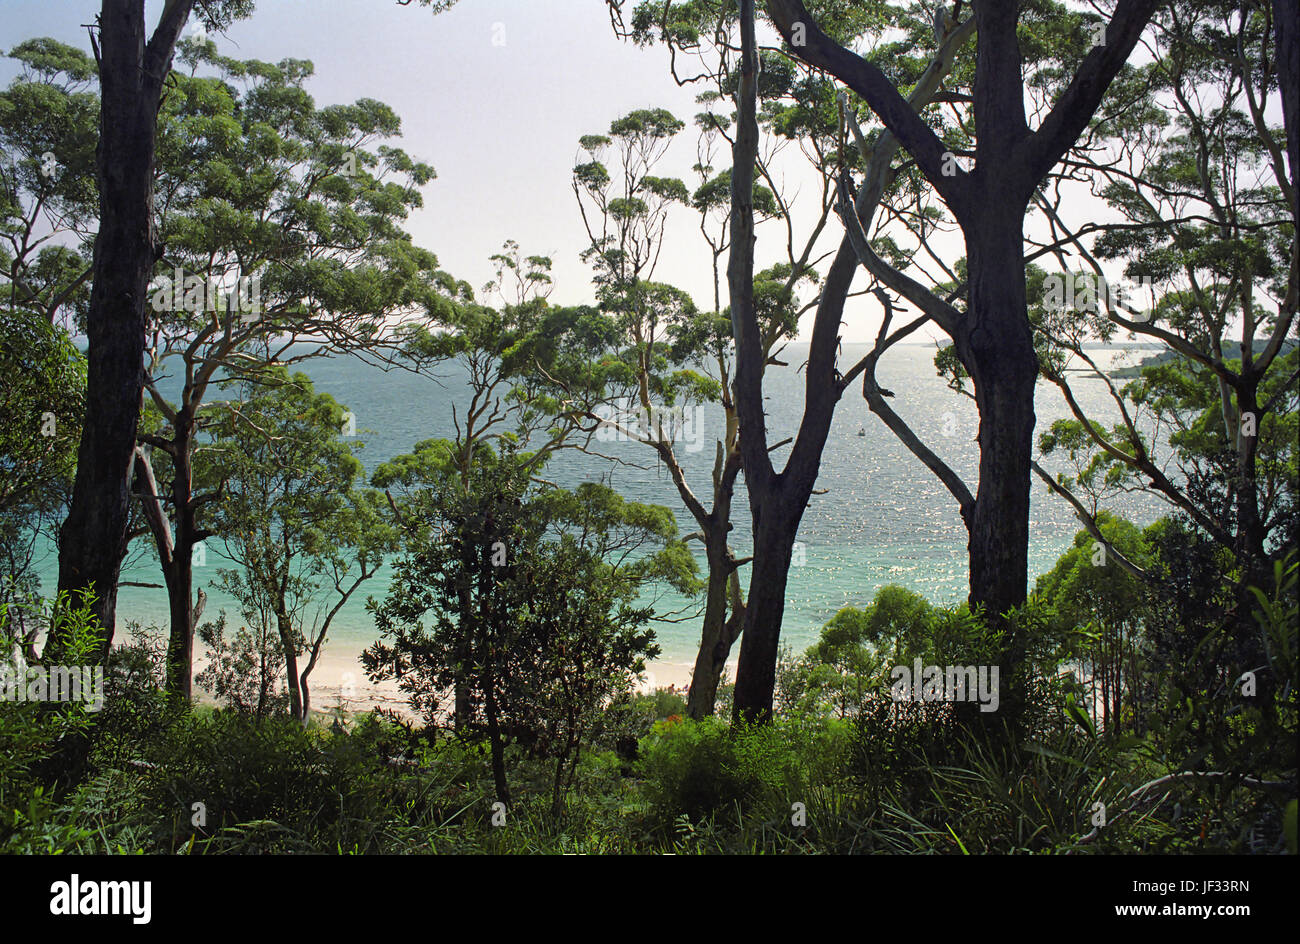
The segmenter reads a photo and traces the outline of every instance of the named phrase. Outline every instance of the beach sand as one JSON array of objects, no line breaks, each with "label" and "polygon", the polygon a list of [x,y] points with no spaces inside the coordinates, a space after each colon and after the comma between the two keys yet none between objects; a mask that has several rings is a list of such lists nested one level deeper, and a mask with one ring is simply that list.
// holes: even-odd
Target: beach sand
[{"label": "beach sand", "polygon": [[[360,650],[350,651],[341,645],[336,651],[324,650],[308,680],[312,713],[322,717],[331,717],[341,708],[345,717],[379,708],[390,710],[405,718],[416,719],[396,681],[370,682],[359,661]],[[638,692],[649,693],[661,688],[671,688],[684,695],[691,681],[693,665],[681,662],[655,661],[648,664],[636,688]],[[215,704],[213,697],[195,685],[196,698],[200,703]],[[206,665],[206,653],[196,657],[194,675],[198,674]],[[734,677],[734,663],[728,663],[728,677]]]}]

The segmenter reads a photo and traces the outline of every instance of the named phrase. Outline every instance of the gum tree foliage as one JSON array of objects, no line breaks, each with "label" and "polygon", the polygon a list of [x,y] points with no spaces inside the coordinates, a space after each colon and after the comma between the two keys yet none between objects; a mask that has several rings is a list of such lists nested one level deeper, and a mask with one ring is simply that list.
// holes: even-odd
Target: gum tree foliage
[{"label": "gum tree foliage", "polygon": [[681,588],[693,579],[694,560],[676,538],[676,524],[668,508],[625,501],[606,486],[587,482],[572,491],[540,486],[533,479],[533,455],[518,451],[514,437],[500,437],[494,445],[481,444],[469,469],[460,469],[452,442],[425,443],[417,456],[403,457],[376,470],[376,485],[406,485],[400,511],[406,554],[398,560],[387,598],[370,602],[383,637],[364,653],[363,662],[372,679],[397,678],[415,708],[434,724],[444,715],[449,692],[455,700],[457,736],[487,740],[497,798],[511,803],[505,751],[511,746],[555,763],[551,803],[558,814],[583,746],[609,699],[623,692],[659,651],[648,625],[654,610],[636,603],[640,589],[660,581]]},{"label": "gum tree foliage", "polygon": [[[154,214],[155,145],[158,113],[177,40],[194,7],[193,0],[166,0],[152,32],[147,32],[144,0],[104,0],[91,33],[100,86],[100,120],[95,162],[99,209],[86,322],[88,353],[86,411],[69,513],[62,530],[58,589],[65,594],[92,589],[96,618],[105,628],[103,654],[110,648],[115,627],[118,577],[128,538],[131,478],[144,377],[147,285],[161,250]],[[209,29],[221,29],[252,10],[251,0],[216,0],[199,4],[198,16]],[[56,624],[47,643],[48,655],[56,658],[67,645],[67,634]]]},{"label": "gum tree foliage", "polygon": [[[1275,560],[1293,539],[1297,522],[1297,277],[1294,180],[1286,174],[1283,128],[1268,125],[1264,107],[1278,92],[1268,8],[1251,4],[1219,3],[1161,13],[1154,22],[1152,61],[1135,70],[1116,91],[1131,107],[1120,109],[1105,130],[1115,160],[1082,154],[1075,161],[1123,222],[1072,224],[1058,205],[1050,207],[1053,223],[1072,240],[1069,248],[1088,268],[1075,279],[1100,275],[1103,263],[1122,265],[1125,277],[1149,279],[1153,289],[1141,309],[1103,297],[1083,310],[1041,310],[1043,374],[1061,389],[1074,416],[1058,422],[1039,439],[1044,454],[1068,450],[1081,473],[1049,483],[1059,492],[1142,490],[1163,499],[1230,554],[1234,566],[1222,577],[1239,588],[1238,621],[1249,631],[1250,585],[1266,586]],[[1083,345],[1090,340],[1111,340],[1120,329],[1160,343],[1162,349],[1141,366],[1107,376]],[[1103,381],[1120,420],[1109,429],[1084,413],[1066,371],[1072,368]]]},{"label": "gum tree foliage", "polygon": [[[737,558],[727,544],[734,487],[741,465],[738,416],[733,395],[734,362],[729,309],[723,306],[720,259],[730,246],[730,170],[714,167],[720,148],[731,144],[734,117],[717,110],[736,90],[735,50],[722,39],[735,11],[716,3],[672,4],[638,3],[628,24],[623,23],[621,5],[610,4],[614,31],[640,45],[663,44],[673,53],[672,69],[677,82],[702,82],[713,87],[696,96],[704,110],[695,116],[698,184],[689,199],[710,254],[713,274],[713,310],[682,314],[664,331],[666,359],[639,356],[635,368],[649,378],[653,372],[691,381],[671,391],[674,404],[717,402],[722,414],[712,477],[713,507],[707,508],[680,473],[674,447],[656,430],[623,433],[652,447],[670,471],[687,508],[697,522],[710,572],[704,619],[688,706],[694,718],[712,713],[720,677],[732,647],[744,627],[746,606],[737,568],[747,560]],[[799,78],[781,56],[768,56],[759,86],[767,137],[758,160],[760,176],[752,186],[755,207],[763,220],[778,220],[785,228],[785,259],[756,274],[754,290],[766,363],[779,364],[783,343],[794,335],[799,317],[816,303],[798,299],[798,288],[816,283],[814,249],[833,202],[834,135],[824,107],[831,86],[812,77]],[[581,141],[593,151],[618,141],[614,180],[592,152],[593,162],[575,169],[575,195],[601,210],[619,195],[653,191],[657,181],[644,161],[644,141],[627,136],[628,129],[640,131],[657,112],[645,110],[615,123],[609,136],[588,136]],[[819,176],[818,215],[809,237],[797,236],[790,221],[791,200],[784,197],[773,161],[790,142],[797,141]],[[631,402],[649,412],[655,392],[655,379],[632,390]],[[678,73],[678,50],[688,51],[701,70],[691,76]],[[647,207],[641,216],[617,221],[624,230],[659,217]],[[626,261],[614,252],[597,269],[618,271]],[[629,354],[648,350],[643,331],[627,347]],[[661,136],[679,133],[679,125],[661,126]],[[714,36],[713,44],[700,41],[701,34]],[[640,187],[643,173],[651,186]],[[593,251],[600,249],[593,233]]]},{"label": "gum tree foliage", "polygon": [[[448,371],[468,389],[469,401],[462,407],[454,402],[449,405],[455,433],[451,440],[428,440],[417,443],[410,454],[394,458],[388,465],[393,472],[374,482],[387,492],[400,524],[404,521],[403,505],[412,491],[441,476],[446,455],[466,490],[479,456],[509,443],[514,450],[527,450],[523,473],[536,477],[553,453],[570,448],[584,449],[592,436],[582,428],[582,419],[601,395],[612,369],[605,356],[615,334],[609,318],[589,306],[561,307],[548,305],[550,260],[542,256],[523,256],[509,239],[494,257],[498,278],[484,288],[506,301],[499,309],[477,302],[468,286],[461,285],[458,296],[420,322],[405,326],[400,332],[402,361],[411,369],[439,379]],[[463,681],[455,686],[454,718],[458,728],[469,721],[468,685]]]},{"label": "gum tree foliage", "polygon": [[[701,638],[688,701],[688,713],[697,718],[712,714],[719,682],[732,646],[741,631],[745,610],[738,569],[744,563],[730,547],[731,503],[740,464],[735,413],[730,390],[731,357],[725,313],[718,310],[717,261],[727,245],[726,224],[710,225],[729,194],[729,173],[714,174],[707,162],[722,120],[709,112],[697,116],[700,184],[692,195],[681,179],[659,177],[653,172],[685,124],[663,109],[641,109],[612,122],[607,135],[585,135],[579,140],[587,160],[574,167],[572,185],[590,242],[582,257],[594,267],[601,309],[611,317],[617,334],[609,360],[619,368],[610,374],[607,399],[587,418],[621,438],[648,446],[667,470],[698,530],[691,535],[703,543],[708,575]],[[700,215],[700,228],[710,246],[715,273],[714,311],[701,313],[687,293],[653,278],[670,212],[689,203]],[[706,402],[721,406],[721,430],[711,477],[711,505],[707,505],[691,486],[679,455],[687,411],[695,408],[699,417]],[[776,331],[794,322],[790,298],[777,273],[765,273],[764,296],[771,302],[765,323]],[[755,200],[769,218],[780,214],[772,191],[756,185]],[[692,424],[696,436],[703,436],[702,421]]]},{"label": "gum tree foliage", "polygon": [[80,50],[47,38],[28,40],[10,49],[7,56],[20,63],[20,73],[0,95],[0,290],[9,311],[24,310],[53,323],[84,322],[96,196],[94,161],[98,109],[94,61]]},{"label": "gum tree foliage", "polygon": [[[904,99],[897,78],[881,68],[875,55],[860,56],[820,26],[836,21],[793,1],[765,4],[789,54],[830,73],[858,95],[885,127],[868,141],[850,108],[844,113],[866,167],[855,199],[848,167],[840,173],[845,238],[823,288],[818,313],[825,340],[814,338],[809,366],[809,398],[835,396],[843,387],[834,368],[834,338],[847,292],[859,263],[879,281],[886,311],[874,356],[930,319],[952,336],[962,362],[974,378],[980,416],[981,478],[975,495],[901,423],[885,421],[955,494],[970,532],[971,604],[985,610],[994,626],[1004,625],[1003,616],[1026,598],[1028,505],[1033,386],[1038,370],[1024,293],[1024,215],[1035,189],[1087,125],[1113,77],[1123,66],[1155,4],[1153,0],[1120,3],[1102,46],[1066,55],[1036,48],[1028,31],[1021,35],[1018,6],[1008,3],[981,4],[963,21],[960,3],[937,22],[928,39],[938,50]],[[885,186],[893,182],[892,158],[900,148],[953,214],[965,237],[968,265],[965,312],[935,296],[872,249],[866,234]],[[766,438],[744,432],[762,429],[759,349],[743,315],[736,322],[742,405],[742,443],[754,450],[751,464],[765,477]],[[943,139],[948,129],[930,124],[925,107],[939,100],[941,80],[973,32],[979,34],[971,93],[943,96],[970,119],[956,122],[974,142],[973,151]],[[737,690],[737,712],[762,715],[768,712],[779,622],[748,638],[754,652]],[[732,290],[747,294],[745,272],[752,269],[752,254],[734,225]],[[921,308],[922,316],[890,335],[893,307],[885,288]],[[752,174],[756,136],[738,136],[732,180]],[[884,392],[875,388],[871,355],[844,375],[847,380],[862,371],[869,404],[879,414]],[[1003,662],[1012,677],[1022,676],[1026,641],[1009,632]],[[1031,131],[1025,112],[1027,88],[1041,119]],[[1028,19],[1050,19],[1050,11],[1025,10]],[[742,128],[753,104],[741,95]],[[958,152],[976,158],[969,171],[957,160]],[[1035,62],[1041,67],[1027,79],[1020,66]],[[794,480],[771,475],[778,492]],[[1003,714],[1015,717],[1018,702],[1012,697]],[[748,307],[743,297],[733,300],[733,314]],[[735,211],[742,222],[751,211],[741,202]]]},{"label": "gum tree foliage", "polygon": [[354,453],[360,445],[340,439],[344,410],[328,393],[316,393],[307,375],[276,368],[257,381],[230,381],[238,395],[224,406],[212,433],[214,443],[196,461],[196,478],[210,488],[222,483],[221,498],[213,504],[214,525],[226,555],[238,568],[219,570],[220,586],[236,600],[254,642],[275,635],[273,648],[281,652],[290,715],[306,724],[311,708],[309,677],[317,663],[335,616],[364,582],[373,577],[396,542],[396,532],[387,520],[382,493],[362,487],[364,469]]},{"label": "gum tree foliage", "polygon": [[[150,288],[146,428],[139,437],[133,486],[142,503],[167,586],[171,613],[168,691],[185,700],[190,697],[194,631],[204,599],[193,600],[192,554],[195,546],[214,534],[204,510],[220,492],[196,493],[192,467],[201,432],[213,415],[206,403],[215,380],[255,380],[267,365],[291,365],[321,356],[346,353],[381,362],[392,358],[394,323],[445,308],[449,298],[469,291],[441,271],[433,254],[414,245],[400,224],[422,202],[420,188],[436,176],[432,167],[383,142],[400,135],[400,118],[385,104],[365,98],[350,105],[317,106],[303,86],[314,72],[310,62],[288,59],[275,64],[222,57],[211,40],[184,40],[179,59],[188,72],[174,71],[159,121],[158,216],[165,247]],[[191,296],[173,283],[176,273],[219,287],[214,298]]]}]

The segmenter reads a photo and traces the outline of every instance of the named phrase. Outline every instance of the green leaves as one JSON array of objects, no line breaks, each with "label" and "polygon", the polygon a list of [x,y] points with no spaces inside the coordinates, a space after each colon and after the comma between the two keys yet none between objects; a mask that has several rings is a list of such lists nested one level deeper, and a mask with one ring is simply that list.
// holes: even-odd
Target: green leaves
[{"label": "green leaves", "polygon": [[[222,585],[237,601],[255,635],[279,637],[281,648],[296,653],[323,642],[329,620],[308,623],[307,605],[330,595],[345,598],[382,563],[384,556],[395,547],[397,536],[382,495],[358,487],[363,467],[353,454],[356,444],[339,439],[352,417],[328,394],[316,392],[307,376],[273,368],[256,380],[229,383],[241,395],[218,412],[211,442],[195,454],[195,480],[217,495],[211,527],[224,545],[226,555],[242,569],[220,571]],[[298,685],[297,677],[290,679],[291,691]]]},{"label": "green leaves", "polygon": [[159,263],[163,271],[177,265],[204,277],[261,271],[265,316],[242,330],[247,334],[304,330],[307,323],[326,321],[334,343],[370,342],[379,319],[413,309],[441,313],[448,297],[469,296],[469,290],[439,270],[434,255],[415,246],[400,224],[422,202],[420,188],[436,177],[434,169],[387,142],[400,133],[400,119],[388,105],[370,98],[318,108],[302,84],[314,72],[309,61],[286,59],[275,64],[223,58],[211,44],[185,52],[193,69],[216,74],[172,75],[175,90],[165,99],[159,133],[160,204],[169,208],[161,224],[169,255]]},{"label": "green leaves", "polygon": [[612,137],[621,139],[630,144],[638,144],[643,146],[649,142],[671,137],[684,128],[684,123],[664,108],[636,110],[611,123],[609,133]]},{"label": "green leaves", "polygon": [[1090,737],[1095,737],[1097,732],[1095,724],[1089,714],[1077,704],[1073,693],[1067,693],[1064,708],[1066,715],[1072,720]]},{"label": "green leaves", "polygon": [[[690,203],[698,212],[720,211],[729,212],[731,193],[731,169],[727,168],[700,185],[690,197]],[[779,215],[779,209],[773,192],[756,180],[753,187],[753,196],[755,211],[760,217],[774,217]]]},{"label": "green leaves", "polygon": [[0,554],[6,565],[0,573],[0,606],[16,590],[34,590],[35,575],[29,569],[32,533],[45,528],[52,529],[61,515],[71,489],[84,411],[86,364],[67,333],[40,314],[25,310],[0,307],[0,446]]}]

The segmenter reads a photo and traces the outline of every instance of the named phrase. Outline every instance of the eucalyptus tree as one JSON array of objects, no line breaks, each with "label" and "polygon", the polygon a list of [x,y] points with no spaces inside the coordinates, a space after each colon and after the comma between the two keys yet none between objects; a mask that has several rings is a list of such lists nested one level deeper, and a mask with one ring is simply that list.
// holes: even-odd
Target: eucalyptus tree
[{"label": "eucalyptus tree", "polygon": [[307,376],[277,366],[255,381],[225,381],[237,395],[220,407],[220,419],[212,431],[214,443],[197,460],[196,478],[220,493],[213,507],[213,524],[228,558],[239,567],[220,572],[220,585],[238,602],[242,614],[255,628],[254,636],[276,635],[282,653],[290,714],[306,725],[311,707],[309,682],[336,616],[357,590],[374,575],[396,543],[396,531],[388,520],[381,492],[362,487],[364,468],[354,454],[359,445],[342,440],[345,409],[327,393],[317,393]]},{"label": "eucalyptus tree", "polygon": [[[1115,143],[1107,160],[1087,152],[1071,157],[1071,166],[1091,176],[1118,218],[1117,223],[1072,221],[1068,208],[1040,196],[1053,225],[1068,239],[1065,253],[1078,257],[1084,270],[1063,274],[1076,285],[1095,282],[1102,290],[1074,293],[1073,301],[1047,298],[1061,274],[1045,276],[1040,328],[1044,341],[1044,374],[1061,389],[1073,417],[1059,422],[1040,440],[1044,451],[1070,448],[1084,464],[1079,479],[1047,481],[1071,500],[1082,478],[1115,489],[1143,489],[1166,502],[1232,555],[1241,571],[1232,579],[1244,586],[1268,584],[1272,556],[1287,544],[1297,521],[1295,465],[1297,390],[1297,272],[1293,181],[1285,170],[1285,129],[1267,123],[1266,107],[1279,88],[1267,6],[1222,2],[1187,11],[1171,9],[1155,17],[1150,60],[1128,81],[1134,106],[1118,112],[1104,132]],[[1159,342],[1161,352],[1126,385],[1117,383],[1083,346],[1088,340],[1113,338],[1120,330]],[[1104,385],[1120,421],[1109,430],[1085,412],[1066,367],[1078,367]],[[1135,309],[1104,281],[1105,265],[1151,286],[1149,308]]]},{"label": "eucalyptus tree", "polygon": [[[901,146],[954,216],[966,240],[966,310],[935,303],[914,280],[891,276],[894,288],[953,337],[958,356],[973,380],[980,417],[980,478],[974,496],[959,495],[970,534],[969,555],[972,604],[981,607],[995,626],[1025,598],[1034,392],[1038,363],[1028,314],[1024,275],[1024,217],[1030,202],[1045,177],[1086,128],[1110,84],[1125,63],[1156,6],[1156,0],[1120,0],[1095,45],[1074,64],[1070,80],[1032,130],[1027,120],[1019,5],[1008,2],[977,3],[966,22],[960,21],[961,3],[936,23],[936,41],[949,42],[964,28],[978,33],[969,130],[975,146],[961,156],[974,159],[969,170],[918,111],[917,86],[908,100],[875,61],[852,52],[797,0],[772,0],[765,5],[790,54],[829,73],[858,95],[880,120],[889,136],[878,138],[872,158]],[[745,313],[750,308],[745,273],[752,270],[752,247],[741,247],[739,226],[733,222],[732,285],[738,352],[738,397],[742,403],[742,444],[752,452],[759,479],[768,478],[779,493],[787,481],[765,474],[758,341]],[[762,715],[770,710],[778,625],[746,639],[755,649],[749,672],[744,654],[737,689],[737,712]],[[868,179],[842,216],[847,229],[835,281],[848,283],[859,260],[882,281],[891,267],[871,251],[862,231],[862,216],[875,208],[877,180]],[[830,337],[814,341],[809,366],[809,398],[837,396]],[[753,168],[757,136],[739,135],[733,165],[733,185],[745,195],[739,167]],[[824,288],[817,316],[838,325],[843,294],[831,275]],[[1026,645],[1013,628],[1004,655],[1012,670],[1019,669]],[[741,221],[751,212],[741,198],[734,210]],[[754,104],[741,96],[742,126]]]},{"label": "eucalyptus tree", "polygon": [[[730,544],[733,493],[740,468],[737,421],[731,390],[732,360],[728,317],[721,305],[719,259],[728,249],[730,172],[712,166],[718,140],[726,138],[730,119],[714,111],[718,92],[704,92],[697,99],[706,109],[697,115],[697,185],[692,193],[681,179],[657,176],[656,166],[685,125],[663,109],[639,109],[611,123],[608,135],[586,135],[579,141],[588,159],[574,168],[573,187],[591,243],[583,256],[594,265],[602,308],[614,317],[619,333],[616,357],[627,368],[619,384],[611,377],[608,402],[589,417],[618,438],[648,446],[667,471],[698,530],[691,535],[704,545],[708,577],[700,640],[688,698],[688,713],[697,718],[712,714],[725,663],[743,627],[745,604],[738,570],[749,558],[739,558]],[[713,266],[713,310],[702,312],[685,292],[653,279],[669,213],[687,203],[696,211]],[[793,277],[794,267],[777,265],[757,276],[763,322],[773,363],[782,339],[793,334],[798,315],[793,285],[812,277],[809,266]],[[680,452],[702,449],[705,404],[716,404],[720,412],[708,504],[691,485]],[[776,192],[756,183],[753,195],[764,219],[777,219],[789,210]],[[650,42],[650,23],[637,23],[633,35],[640,42]]]},{"label": "eucalyptus tree", "polygon": [[[649,446],[664,466],[698,528],[707,559],[708,581],[701,639],[687,707],[694,718],[712,713],[721,674],[744,612],[737,571],[741,564],[728,543],[731,498],[739,468],[734,422],[727,420],[714,465],[712,507],[707,509],[690,484],[678,449],[697,450],[703,446],[699,405],[722,399],[724,411],[730,408],[725,383],[727,360],[715,323],[718,317],[700,313],[687,292],[653,280],[671,209],[691,202],[691,194],[683,180],[656,176],[656,166],[685,124],[664,109],[641,109],[612,122],[607,135],[584,135],[580,142],[588,160],[574,167],[572,186],[590,242],[582,256],[593,264],[601,307],[610,315],[617,334],[611,350],[619,371],[611,372],[608,396],[588,417],[599,424],[597,439],[620,438]],[[693,198],[703,218],[716,203],[717,186],[704,181]],[[716,363],[722,382],[697,368],[701,360]],[[688,423],[687,411],[696,408],[696,422]],[[713,247],[714,267],[721,248]]]},{"label": "eucalyptus tree", "polygon": [[[773,359],[773,333],[762,325],[763,293],[754,271],[753,204],[740,195],[752,194],[757,175],[771,183],[760,129],[798,141],[822,181],[821,208],[807,237],[797,235],[785,204],[787,261],[780,267],[789,288],[813,274],[823,258],[815,254],[846,163],[865,168],[860,206],[872,206],[896,183],[891,162],[897,149],[887,137],[875,151],[861,158],[854,152],[832,84],[803,64],[799,77],[777,64],[782,58],[778,49],[761,52],[742,6],[739,18],[731,4],[696,4],[688,8],[647,0],[632,12],[632,37],[662,41],[671,48],[697,50],[708,44],[716,53],[718,85],[739,105],[732,145],[729,283],[731,333],[736,346],[733,385],[739,428],[739,441],[753,525],[754,557],[737,682],[736,713],[763,718],[770,712],[787,582],[800,521],[814,489],[833,413],[844,390],[866,369],[865,360],[839,370],[840,325],[859,262],[852,238],[846,232],[824,278],[815,279],[819,291],[796,311],[815,311],[807,364],[804,411],[784,468],[778,473],[769,454],[791,440],[769,443],[762,399],[763,371]],[[910,107],[923,108],[942,97],[942,83],[974,26],[966,21],[938,37],[937,51],[904,59],[898,74],[914,83]],[[827,4],[836,17],[826,27],[844,42],[886,24],[880,10]],[[617,15],[622,4],[610,3]],[[791,325],[775,337],[793,332]]]},{"label": "eucalyptus tree", "polygon": [[[106,628],[101,651],[106,655],[115,629],[117,583],[127,543],[131,479],[143,386],[147,287],[161,249],[154,214],[155,147],[157,118],[177,41],[194,7],[194,0],[169,0],[161,8],[155,28],[147,34],[144,0],[104,0],[91,32],[100,90],[100,121],[95,166],[99,206],[86,325],[89,346],[86,411],[69,514],[62,529],[58,591],[66,593],[89,590],[94,594],[93,617]],[[200,17],[207,27],[218,29],[251,12],[251,0],[215,0],[200,6]],[[47,657],[57,658],[66,639],[56,624],[47,643]]]},{"label": "eucalyptus tree", "polygon": [[134,490],[142,502],[168,590],[171,624],[167,689],[183,699],[190,696],[194,628],[202,607],[192,588],[194,550],[214,532],[200,519],[219,493],[195,494],[192,464],[202,428],[210,419],[206,405],[213,383],[222,379],[256,379],[267,365],[290,365],[330,354],[350,354],[372,361],[391,359],[398,344],[395,322],[441,309],[469,290],[440,271],[433,253],[415,246],[400,224],[422,202],[420,188],[434,177],[433,169],[385,142],[400,134],[400,119],[387,105],[366,98],[351,105],[317,106],[303,86],[314,72],[310,62],[288,59],[276,64],[225,58],[209,40],[184,40],[180,57],[189,73],[177,70],[159,121],[159,226],[166,246],[150,288],[149,373],[145,384],[151,414],[137,451]]}]

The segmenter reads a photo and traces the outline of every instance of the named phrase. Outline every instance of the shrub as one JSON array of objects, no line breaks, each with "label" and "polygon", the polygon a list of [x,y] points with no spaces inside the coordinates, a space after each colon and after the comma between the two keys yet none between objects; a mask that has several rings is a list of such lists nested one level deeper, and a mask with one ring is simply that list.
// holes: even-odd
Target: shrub
[{"label": "shrub", "polygon": [[813,793],[839,779],[848,748],[847,727],[816,718],[802,723],[785,720],[762,726],[730,726],[715,717],[697,721],[685,719],[660,722],[642,743],[640,767],[652,825],[660,830],[671,827],[682,815],[693,823],[707,819],[734,825],[748,811],[788,821],[792,802],[808,802]]}]

